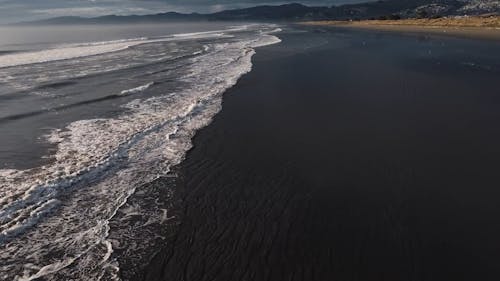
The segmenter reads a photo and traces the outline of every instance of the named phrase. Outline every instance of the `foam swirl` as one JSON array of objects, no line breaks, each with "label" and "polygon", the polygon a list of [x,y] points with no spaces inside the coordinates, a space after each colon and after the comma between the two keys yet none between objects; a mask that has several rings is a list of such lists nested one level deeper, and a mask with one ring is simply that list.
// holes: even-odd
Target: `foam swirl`
[{"label": "foam swirl", "polygon": [[[112,243],[107,240],[110,220],[116,213],[141,186],[167,174],[172,166],[180,163],[191,146],[191,139],[197,130],[207,125],[221,108],[222,93],[235,84],[240,77],[252,69],[251,59],[255,52],[254,48],[280,42],[278,38],[269,33],[280,31],[271,25],[253,27],[252,32],[225,42],[215,42],[203,45],[203,51],[188,58],[189,69],[178,80],[186,86],[181,90],[151,97],[133,100],[124,105],[125,112],[117,117],[75,121],[64,128],[55,130],[48,136],[48,141],[58,146],[54,162],[46,166],[28,170],[0,170],[0,244],[4,250],[0,253],[1,260],[14,262],[0,264],[0,279],[11,280],[32,280],[43,277],[53,280],[82,280],[117,279],[119,266],[115,260],[111,260],[113,249]],[[120,92],[125,96],[150,90],[155,82],[151,82]],[[162,222],[166,219],[165,211],[159,211],[150,217]],[[206,38],[207,33],[181,35],[180,37]],[[130,44],[130,42],[121,42],[116,44]],[[234,27],[235,32],[243,29]]]}]

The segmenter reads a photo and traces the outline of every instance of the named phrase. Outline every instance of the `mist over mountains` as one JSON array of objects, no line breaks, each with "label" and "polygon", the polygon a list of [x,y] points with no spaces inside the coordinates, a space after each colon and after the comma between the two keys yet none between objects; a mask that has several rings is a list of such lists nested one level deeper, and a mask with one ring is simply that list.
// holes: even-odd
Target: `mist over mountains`
[{"label": "mist over mountains", "polygon": [[295,3],[276,6],[259,6],[250,8],[230,10],[209,14],[201,14],[197,13],[185,14],[172,12],[149,15],[140,15],[120,16],[112,15],[90,18],[76,17],[72,16],[55,18],[22,24],[90,24],[113,23],[140,23],[157,22],[190,21],[290,21],[317,20],[328,20],[367,19],[394,16],[403,18],[452,16],[453,15],[473,15],[500,14],[500,0],[381,0],[379,1],[328,7],[311,7]]}]

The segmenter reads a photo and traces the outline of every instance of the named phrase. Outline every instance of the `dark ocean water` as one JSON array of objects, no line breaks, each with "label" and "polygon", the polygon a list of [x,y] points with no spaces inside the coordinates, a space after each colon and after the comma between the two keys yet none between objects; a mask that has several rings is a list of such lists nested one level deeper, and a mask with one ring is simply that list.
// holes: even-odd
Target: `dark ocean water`
[{"label": "dark ocean water", "polygon": [[[51,280],[117,280],[120,267],[117,258],[118,252],[131,268],[138,267],[145,261],[141,257],[150,255],[162,234],[147,232],[154,227],[172,220],[168,206],[170,191],[164,190],[160,195],[140,188],[158,178],[167,176],[172,166],[180,162],[191,145],[191,139],[198,129],[208,124],[221,107],[222,93],[243,75],[251,70],[254,48],[280,42],[272,33],[280,31],[275,24],[228,24],[206,23],[201,24],[136,25],[132,26],[14,27],[0,27],[0,49],[4,50],[0,57],[0,280],[33,280],[40,278]],[[138,204],[126,203],[131,194],[144,197]],[[109,234],[111,219],[118,220],[113,238]]]}]

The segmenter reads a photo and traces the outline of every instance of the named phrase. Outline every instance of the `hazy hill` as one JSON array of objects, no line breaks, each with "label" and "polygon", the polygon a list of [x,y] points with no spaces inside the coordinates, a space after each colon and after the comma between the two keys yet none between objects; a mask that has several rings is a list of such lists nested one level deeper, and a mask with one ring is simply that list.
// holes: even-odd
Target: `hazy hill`
[{"label": "hazy hill", "polygon": [[431,17],[453,15],[469,15],[489,13],[499,14],[500,10],[500,0],[381,0],[379,1],[328,7],[311,7],[300,4],[288,4],[276,6],[260,6],[242,9],[229,10],[211,14],[183,14],[173,12],[139,16],[135,15],[129,16],[120,16],[112,15],[92,18],[72,17],[62,17],[32,22],[27,24],[81,24],[158,22],[181,21],[240,21],[244,20],[275,21],[325,20],[332,19],[363,19],[396,16],[405,18],[412,17]]}]

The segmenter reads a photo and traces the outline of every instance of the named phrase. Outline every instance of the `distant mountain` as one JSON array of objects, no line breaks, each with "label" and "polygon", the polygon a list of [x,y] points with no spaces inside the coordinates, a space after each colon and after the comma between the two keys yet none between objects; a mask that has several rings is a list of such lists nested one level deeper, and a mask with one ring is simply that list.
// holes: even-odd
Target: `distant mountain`
[{"label": "distant mountain", "polygon": [[182,21],[195,21],[208,20],[207,15],[195,14],[197,13],[189,14],[184,14],[173,12],[166,13],[162,13],[150,15],[134,15],[122,16],[112,15],[90,18],[71,16],[59,17],[36,21],[19,23],[22,25],[41,24],[45,24],[49,25],[54,24],[104,24],[137,23],[171,22]]},{"label": "distant mountain", "polygon": [[328,7],[311,7],[296,3],[276,6],[259,6],[250,8],[230,10],[209,14],[184,14],[172,12],[138,16],[139,15],[123,16],[110,15],[92,18],[72,17],[60,17],[23,24],[82,24],[125,23],[169,22],[180,21],[291,21],[365,19],[387,17],[400,17],[404,18],[415,17],[432,17],[454,15],[500,14],[500,0],[381,0],[379,1]]},{"label": "distant mountain", "polygon": [[209,15],[210,19],[219,20],[292,20],[301,20],[309,18],[326,18],[330,15],[324,14],[331,8],[327,7],[309,7],[301,4],[293,3],[277,6],[260,6],[249,8],[223,11]]}]

